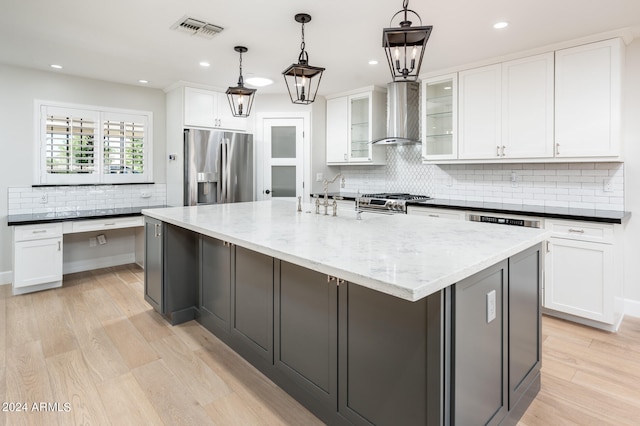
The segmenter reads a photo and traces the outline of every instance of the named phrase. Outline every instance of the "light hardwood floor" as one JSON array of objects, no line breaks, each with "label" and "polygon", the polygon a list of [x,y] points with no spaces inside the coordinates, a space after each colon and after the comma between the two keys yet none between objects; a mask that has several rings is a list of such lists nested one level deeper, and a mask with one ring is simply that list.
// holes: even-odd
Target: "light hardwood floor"
[{"label": "light hardwood floor", "polygon": [[[313,425],[321,422],[216,338],[194,321],[175,327],[169,325],[143,300],[143,271],[134,264],[65,276],[63,288],[14,297],[9,286],[0,286],[0,399],[10,411],[0,411],[0,424],[5,425],[209,425]],[[542,390],[520,422],[522,426],[552,425],[638,425],[640,417],[640,319],[627,318],[618,334],[607,333],[544,316],[543,323],[543,365]]]}]

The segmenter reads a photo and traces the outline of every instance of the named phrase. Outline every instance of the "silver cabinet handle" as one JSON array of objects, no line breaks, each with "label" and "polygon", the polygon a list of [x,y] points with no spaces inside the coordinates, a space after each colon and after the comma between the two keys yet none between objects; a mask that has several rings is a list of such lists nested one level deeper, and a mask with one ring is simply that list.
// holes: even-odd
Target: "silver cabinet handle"
[{"label": "silver cabinet handle", "polygon": [[500,146],[496,146],[496,156],[499,157],[500,157]]},{"label": "silver cabinet handle", "polygon": [[559,148],[560,144],[558,143],[556,143],[556,155],[560,155]]},{"label": "silver cabinet handle", "polygon": [[116,223],[105,223],[104,226],[112,226],[116,225]]},{"label": "silver cabinet handle", "polygon": [[45,233],[47,232],[47,230],[35,230],[31,232],[34,234],[43,233]]},{"label": "silver cabinet handle", "polygon": [[505,150],[506,148],[503,144],[502,149],[502,157],[506,156],[505,155]]},{"label": "silver cabinet handle", "polygon": [[61,251],[61,241],[58,241],[58,251]]},{"label": "silver cabinet handle", "polygon": [[437,214],[428,214],[429,217],[441,217]]},{"label": "silver cabinet handle", "polygon": [[347,158],[347,153],[344,153],[344,159],[346,162]]},{"label": "silver cabinet handle", "polygon": [[571,233],[578,233],[583,234],[585,232],[584,229],[569,228],[568,232],[569,231]]}]

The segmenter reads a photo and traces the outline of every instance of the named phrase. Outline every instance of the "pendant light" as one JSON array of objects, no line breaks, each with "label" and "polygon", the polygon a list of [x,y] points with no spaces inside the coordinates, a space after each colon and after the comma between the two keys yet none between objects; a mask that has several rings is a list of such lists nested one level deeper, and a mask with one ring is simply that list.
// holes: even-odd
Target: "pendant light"
[{"label": "pendant light", "polygon": [[239,73],[238,85],[235,87],[229,87],[226,92],[233,116],[238,117],[243,117],[245,118],[249,116],[253,102],[256,89],[245,88],[242,73],[242,54],[249,50],[243,46],[237,46],[233,49],[240,54],[239,67]]},{"label": "pendant light", "polygon": [[[390,23],[390,27],[393,25],[393,21],[399,14],[403,14],[403,20],[399,22],[399,27],[388,28],[383,29],[383,44],[394,82],[399,81],[416,81],[419,74],[425,48],[433,27],[431,26],[422,26],[422,21],[419,15],[414,11],[408,9],[408,0],[403,0],[403,9],[392,16]],[[420,26],[416,27],[411,27],[412,23],[408,18],[409,13],[415,15],[420,22]]]},{"label": "pendant light", "polygon": [[308,65],[308,55],[305,50],[304,31],[304,24],[311,21],[311,16],[305,13],[300,13],[295,15],[295,20],[302,24],[302,33],[301,52],[298,58],[298,63],[290,65],[283,73],[286,85],[292,102],[296,104],[309,104],[314,102],[323,72],[326,68],[317,67]]}]

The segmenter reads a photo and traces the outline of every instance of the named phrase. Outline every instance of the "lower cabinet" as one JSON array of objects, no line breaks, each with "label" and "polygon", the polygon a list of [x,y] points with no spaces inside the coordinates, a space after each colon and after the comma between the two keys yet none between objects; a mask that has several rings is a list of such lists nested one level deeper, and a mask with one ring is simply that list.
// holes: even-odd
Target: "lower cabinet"
[{"label": "lower cabinet", "polygon": [[12,289],[14,295],[36,291],[48,288],[61,287],[63,277],[63,254],[62,250],[63,238],[62,224],[58,223],[49,224],[33,225],[14,227],[13,238],[13,269],[14,273]]},{"label": "lower cabinet", "polygon": [[200,271],[199,320],[207,329],[220,331],[226,334],[230,333],[231,318],[231,302],[232,280],[235,272],[232,268],[235,252],[233,245],[220,240],[205,236],[200,236]]},{"label": "lower cabinet", "polygon": [[235,246],[235,273],[231,296],[232,309],[231,326],[232,339],[236,341],[242,355],[252,359],[257,356],[269,364],[273,364],[273,336],[274,320],[273,309],[274,287],[274,258],[242,247]]},{"label": "lower cabinet", "polygon": [[197,264],[198,260],[198,234],[151,218],[145,217],[145,300],[149,303],[160,313],[168,319],[171,324],[178,324],[195,318],[197,300],[198,280]]},{"label": "lower cabinet", "polygon": [[545,263],[544,307],[547,313],[609,330],[615,330],[623,317],[623,272],[622,263],[623,255],[620,237],[622,225],[554,220],[548,220],[544,222],[548,229],[552,230],[552,234],[548,241]]}]

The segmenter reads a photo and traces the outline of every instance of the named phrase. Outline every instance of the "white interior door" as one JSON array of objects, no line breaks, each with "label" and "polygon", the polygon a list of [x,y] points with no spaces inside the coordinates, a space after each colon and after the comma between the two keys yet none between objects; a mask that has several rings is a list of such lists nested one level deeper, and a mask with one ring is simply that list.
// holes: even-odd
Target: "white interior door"
[{"label": "white interior door", "polygon": [[264,157],[262,199],[279,198],[287,198],[294,199],[298,196],[303,196],[304,156],[304,120],[300,118],[271,118],[263,120],[264,142]]}]

